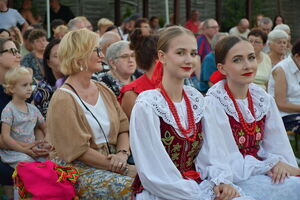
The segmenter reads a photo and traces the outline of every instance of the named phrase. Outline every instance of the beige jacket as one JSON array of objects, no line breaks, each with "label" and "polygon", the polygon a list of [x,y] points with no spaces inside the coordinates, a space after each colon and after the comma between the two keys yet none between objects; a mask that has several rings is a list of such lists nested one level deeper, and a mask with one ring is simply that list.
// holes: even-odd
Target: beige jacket
[{"label": "beige jacket", "polygon": [[[103,149],[104,144],[96,145],[93,134],[82,109],[72,95],[59,89],[54,94],[49,105],[47,115],[47,141],[53,145],[55,149],[50,155],[52,158],[56,156],[67,162],[70,162],[75,160],[90,148],[98,150]],[[108,113],[110,121],[110,130],[108,138],[109,144],[116,145],[118,135],[123,132],[128,132],[129,127],[128,120],[112,91],[101,83],[96,83],[104,103],[105,103]]]}]

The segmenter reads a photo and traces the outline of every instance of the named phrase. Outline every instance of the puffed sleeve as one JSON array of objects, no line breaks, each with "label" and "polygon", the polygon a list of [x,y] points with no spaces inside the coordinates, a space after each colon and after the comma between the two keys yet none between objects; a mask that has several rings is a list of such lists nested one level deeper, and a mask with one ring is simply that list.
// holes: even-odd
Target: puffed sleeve
[{"label": "puffed sleeve", "polygon": [[53,145],[58,156],[65,161],[70,162],[76,159],[88,150],[90,144],[91,134],[89,131],[90,129],[88,126],[86,119],[81,109],[77,104],[76,100],[69,94],[58,89],[54,94],[51,100],[48,111],[47,116],[47,137],[49,142]]},{"label": "puffed sleeve", "polygon": [[263,141],[260,146],[260,149],[258,153],[259,156],[266,159],[270,157],[277,157],[279,160],[291,165],[295,167],[298,167],[295,156],[294,154],[287,135],[283,122],[278,109],[276,105],[275,100],[270,96],[269,95],[270,101],[270,108],[267,114],[266,119],[264,137]]},{"label": "puffed sleeve", "polygon": [[162,199],[180,199],[193,200],[197,199],[201,196],[199,186],[194,180],[189,180],[183,179],[181,174],[175,166],[166,151],[161,141],[159,117],[155,113],[151,106],[144,102],[137,101],[131,113],[130,126],[130,139],[132,152],[139,177],[144,188],[150,193]]},{"label": "puffed sleeve", "polygon": [[[271,157],[262,161],[261,161],[250,155],[242,156],[234,139],[228,117],[217,99],[208,95],[205,99],[207,104],[204,116],[204,130],[205,132],[204,145],[200,152],[202,161],[200,160],[197,164],[203,177],[207,177],[217,183],[222,180],[230,180],[234,183],[246,180],[253,175],[264,174],[274,166],[279,160],[277,157]],[[231,172],[227,171],[231,169]]]}]

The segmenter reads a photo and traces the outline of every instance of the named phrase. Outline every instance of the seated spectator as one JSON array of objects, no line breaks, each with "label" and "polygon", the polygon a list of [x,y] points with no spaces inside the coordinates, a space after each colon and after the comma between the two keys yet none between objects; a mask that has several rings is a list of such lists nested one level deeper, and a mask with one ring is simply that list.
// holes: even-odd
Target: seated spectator
[{"label": "seated spectator", "polygon": [[212,84],[211,82],[210,84],[210,77],[213,73],[213,72],[217,71],[217,67],[215,61],[215,55],[214,51],[216,43],[223,38],[229,35],[226,33],[219,32],[214,35],[211,43],[212,51],[204,58],[201,69],[200,78],[200,89],[199,91],[204,94],[206,93],[210,86],[211,88]]},{"label": "seated spectator", "polygon": [[33,12],[32,11],[32,0],[23,0],[22,3],[20,10],[20,13],[29,24],[30,25],[34,24],[38,24],[41,23],[41,16],[34,16]]},{"label": "seated spectator", "polygon": [[50,103],[47,114],[47,125],[48,139],[55,149],[50,155],[53,160],[61,165],[70,165],[75,167],[79,170],[80,174],[78,181],[75,185],[77,189],[77,193],[80,199],[131,199],[131,187],[136,171],[134,165],[127,165],[127,160],[130,153],[129,148],[128,121],[115,96],[108,88],[100,83],[91,80],[92,74],[102,70],[101,62],[104,58],[98,43],[98,34],[92,32],[86,29],[80,29],[66,34],[60,43],[58,51],[58,57],[61,64],[61,70],[64,75],[68,76],[64,85],[55,91]]},{"label": "seated spectator", "polygon": [[286,24],[279,24],[275,26],[273,30],[282,30],[286,32],[289,36],[287,48],[287,54],[288,56],[291,52],[292,47],[291,40],[291,32],[290,27]]},{"label": "seated spectator", "polygon": [[71,19],[68,23],[67,25],[70,31],[75,30],[76,30],[80,29],[85,28],[85,24],[84,20],[80,17],[76,17],[72,19]]},{"label": "seated spectator", "polygon": [[185,28],[186,28],[192,31],[195,35],[199,34],[199,29],[201,21],[199,20],[200,16],[200,14],[198,10],[192,10],[190,18],[185,24]]},{"label": "seated spectator", "polygon": [[0,28],[9,29],[10,27],[21,26],[22,28],[22,32],[24,32],[28,26],[28,24],[25,20],[20,14],[17,10],[10,8],[7,7],[7,4],[8,0],[0,0]]},{"label": "seated spectator", "polygon": [[57,52],[60,41],[61,40],[55,39],[53,39],[47,46],[44,53],[43,58],[43,65],[45,73],[45,75],[44,79],[39,82],[36,87],[34,92],[33,93],[33,99],[34,103],[36,106],[40,111],[44,117],[46,117],[48,106],[53,94],[57,87],[56,86],[56,81],[64,78],[64,75],[61,73],[60,68],[60,64],[58,58]]},{"label": "seated spectator", "polygon": [[84,25],[84,27],[91,31],[93,31],[93,27],[91,23],[87,18],[88,17],[82,16],[77,16],[79,17],[75,17],[81,19],[83,21]]},{"label": "seated spectator", "polygon": [[141,31],[141,34],[144,36],[148,36],[150,35],[150,31],[151,31],[148,19],[144,18],[140,18],[136,20],[134,28],[139,30],[136,31]]},{"label": "seated spectator", "polygon": [[[73,13],[69,7],[64,5],[60,4],[59,0],[50,0],[50,4],[51,8],[50,9],[50,24],[53,20],[58,19],[60,19],[67,23],[73,18],[75,17]],[[46,19],[47,21],[46,13],[44,19],[44,24],[46,24]]]},{"label": "seated spectator", "polygon": [[22,34],[19,29],[18,27],[11,27],[8,29],[10,32],[11,36],[10,36],[13,40],[15,42],[19,44],[19,45],[23,45],[23,39]]},{"label": "seated spectator", "polygon": [[33,50],[24,57],[21,61],[21,65],[32,69],[33,73],[33,79],[35,80],[35,84],[36,84],[43,79],[44,74],[43,61],[43,57],[44,51],[48,43],[46,37],[46,33],[44,30],[40,29],[35,29],[30,32],[28,39],[31,45]]},{"label": "seated spectator", "polygon": [[121,87],[131,82],[137,78],[133,75],[136,69],[136,64],[134,51],[129,49],[129,42],[125,41],[119,41],[115,43],[114,43],[108,47],[106,54],[106,59],[110,67],[110,71],[101,73],[98,75],[96,80],[104,83],[113,91],[117,98],[120,94],[120,91]]},{"label": "seated spectator", "polygon": [[284,24],[285,22],[284,18],[280,15],[276,15],[274,18],[273,23],[273,30],[274,28],[275,27],[280,24]]},{"label": "seated spectator", "polygon": [[99,19],[99,20],[97,24],[98,29],[98,33],[100,37],[105,33],[107,28],[110,26],[114,25],[114,23],[110,20],[106,18],[103,18]]},{"label": "seated spectator", "polygon": [[248,33],[250,32],[249,27],[249,21],[245,18],[244,18],[239,21],[238,25],[230,29],[229,33],[230,35],[239,36],[246,38],[248,37]]},{"label": "seated spectator", "polygon": [[259,24],[261,19],[265,17],[263,16],[265,15],[260,14],[256,15],[253,25],[253,28],[259,28]]},{"label": "seated spectator", "polygon": [[272,66],[276,66],[275,65],[286,57],[287,50],[287,46],[289,37],[287,33],[281,30],[272,30],[268,35],[268,39],[267,43],[269,46],[270,51],[269,52],[268,54],[271,60]]},{"label": "seated spectator", "polygon": [[157,46],[158,36],[154,35],[146,36],[146,37],[141,35],[141,32],[137,32],[136,29],[131,36],[130,49],[134,50],[137,64],[138,68],[144,71],[145,73],[137,79],[129,84],[122,87],[120,92],[119,101],[124,111],[130,120],[130,115],[136,99],[139,94],[145,90],[154,89],[156,85],[156,81],[154,76],[153,76],[156,64],[157,56],[157,52],[156,48]]},{"label": "seated spectator", "polygon": [[149,21],[149,24],[152,32],[154,33],[158,32],[158,31],[160,27],[159,22],[159,18],[155,16],[152,16]]},{"label": "seated spectator", "polygon": [[30,29],[26,30],[23,34],[23,43],[20,47],[20,50],[22,57],[26,57],[24,56],[26,55],[32,51],[32,47],[31,44],[28,39],[30,32],[34,29]]},{"label": "seated spectator", "polygon": [[268,91],[275,99],[278,108],[281,114],[286,130],[294,132],[296,134],[300,134],[300,128],[299,124],[300,120],[300,87],[299,82],[300,72],[299,67],[300,69],[300,39],[294,45],[292,49],[292,54],[274,66],[272,71],[272,75],[269,82]]},{"label": "seated spectator", "polygon": [[268,17],[264,17],[260,20],[259,20],[258,24],[258,28],[260,29],[267,34],[269,34],[271,32],[273,24],[272,20]]},{"label": "seated spectator", "polygon": [[271,61],[268,55],[262,52],[262,50],[265,45],[267,40],[267,36],[264,32],[259,29],[253,29],[248,35],[248,41],[253,45],[257,62],[257,69],[254,81],[254,83],[258,85],[264,89],[266,91],[269,79],[271,74],[272,66]]},{"label": "seated spectator", "polygon": [[65,34],[69,31],[68,27],[64,25],[59,25],[54,31],[54,38],[57,39],[62,39]]}]

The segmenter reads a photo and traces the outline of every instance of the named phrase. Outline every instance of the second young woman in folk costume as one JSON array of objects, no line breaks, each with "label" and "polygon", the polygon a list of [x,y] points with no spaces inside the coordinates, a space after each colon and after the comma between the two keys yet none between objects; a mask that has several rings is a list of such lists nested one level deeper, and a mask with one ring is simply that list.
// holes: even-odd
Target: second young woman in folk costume
[{"label": "second young woman in folk costume", "polygon": [[281,118],[273,98],[262,89],[252,83],[254,79],[257,68],[257,64],[254,50],[251,44],[247,41],[238,37],[231,36],[225,38],[218,43],[215,48],[216,56],[216,62],[219,70],[226,78],[226,80],[220,81],[211,88],[208,92],[206,98],[207,105],[205,115],[205,119],[210,122],[206,124],[205,131],[206,141],[203,146],[200,155],[208,160],[197,163],[204,177],[215,178],[217,174],[210,170],[211,165],[219,162],[219,165],[231,170],[224,175],[235,184],[243,189],[246,194],[258,200],[263,200],[267,199],[278,200],[284,199],[295,200],[300,199],[300,178],[294,177],[300,173]]},{"label": "second young woman in folk costume", "polygon": [[174,26],[166,29],[161,32],[158,44],[158,56],[163,66],[163,76],[162,81],[157,89],[149,90],[140,94],[137,99],[131,114],[130,133],[130,139],[132,151],[137,169],[138,174],[133,185],[135,198],[139,200],[158,200],[167,199],[202,200],[219,199],[249,199],[246,197],[240,197],[240,192],[231,185],[225,184],[226,180],[220,178],[217,184],[211,181],[201,180],[200,174],[195,167],[195,162],[202,162],[198,156],[202,143],[202,127],[201,123],[204,109],[204,97],[195,89],[188,86],[184,86],[184,79],[190,76],[194,69],[197,61],[197,47],[196,40],[193,33],[182,27]]}]

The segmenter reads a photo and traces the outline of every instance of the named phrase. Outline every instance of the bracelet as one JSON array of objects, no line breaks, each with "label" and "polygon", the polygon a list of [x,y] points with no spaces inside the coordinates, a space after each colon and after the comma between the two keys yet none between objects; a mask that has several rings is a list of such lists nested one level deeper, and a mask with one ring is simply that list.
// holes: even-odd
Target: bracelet
[{"label": "bracelet", "polygon": [[129,151],[125,150],[118,150],[117,153],[121,153],[120,152],[127,155],[129,158],[130,154]]}]

